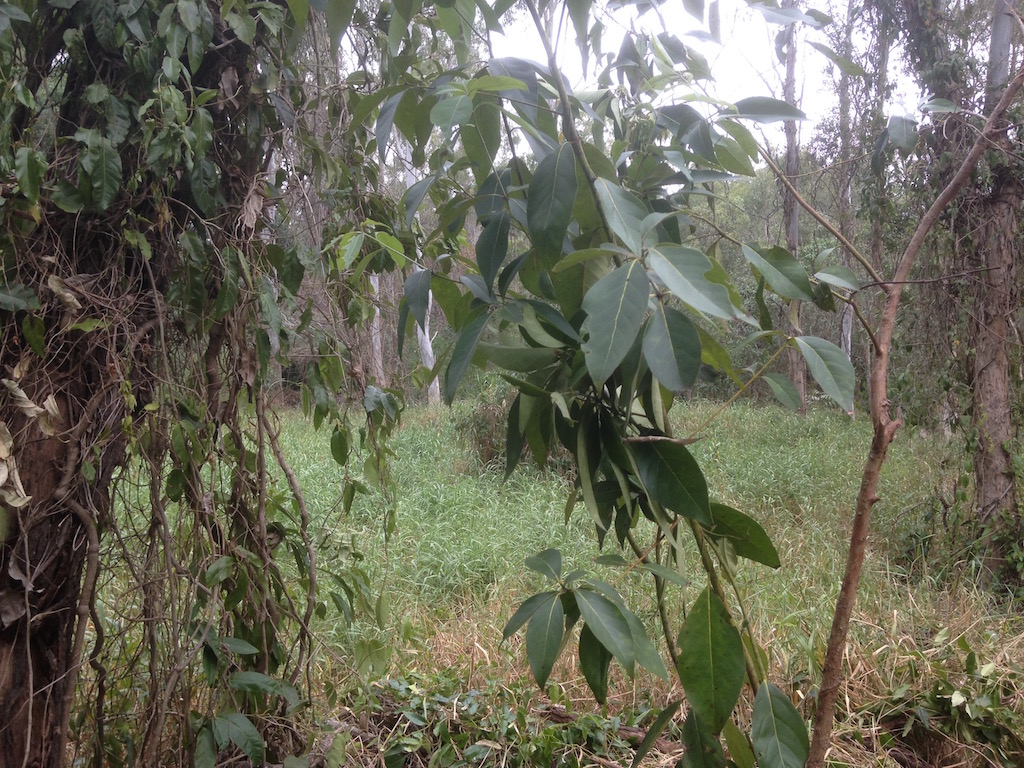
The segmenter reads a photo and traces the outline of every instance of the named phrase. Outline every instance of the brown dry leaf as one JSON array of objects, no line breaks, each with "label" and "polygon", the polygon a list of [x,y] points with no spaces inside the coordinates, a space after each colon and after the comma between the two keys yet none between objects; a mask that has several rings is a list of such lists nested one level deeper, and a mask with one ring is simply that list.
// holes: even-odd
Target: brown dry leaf
[{"label": "brown dry leaf", "polygon": [[13,438],[5,422],[0,421],[0,460],[5,460],[10,457],[13,447]]},{"label": "brown dry leaf", "polygon": [[47,281],[47,285],[58,297],[65,307],[78,310],[83,309],[75,295],[61,278],[55,275],[51,275]]},{"label": "brown dry leaf", "polygon": [[15,406],[26,416],[30,418],[34,418],[40,414],[45,413],[44,409],[35,404],[18,385],[16,382],[10,379],[2,379],[1,381],[13,397]]},{"label": "brown dry leaf", "polygon": [[257,187],[253,187],[249,192],[242,206],[241,219],[243,226],[251,231],[254,229],[263,208],[263,196]]}]

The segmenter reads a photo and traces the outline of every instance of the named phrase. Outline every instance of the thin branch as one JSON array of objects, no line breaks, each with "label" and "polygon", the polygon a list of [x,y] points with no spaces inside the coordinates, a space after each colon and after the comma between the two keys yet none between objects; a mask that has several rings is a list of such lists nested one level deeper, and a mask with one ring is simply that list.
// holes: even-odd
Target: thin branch
[{"label": "thin branch", "polygon": [[888,359],[900,301],[908,276],[927,237],[944,210],[968,181],[976,165],[994,137],[1004,130],[1003,117],[1024,85],[1024,69],[1020,69],[1008,85],[957,172],[931,205],[919,224],[901,257],[888,291],[878,334],[871,377],[871,415],[874,427],[874,435],[862,478],[851,534],[851,539],[843,581],[837,601],[823,668],[807,768],[822,768],[829,748],[836,702],[843,677],[843,657],[858,586],[864,561],[872,508],[879,499],[877,495],[880,471],[901,420],[890,418],[887,390]]},{"label": "thin branch", "polygon": [[864,268],[876,283],[884,285],[886,281],[882,277],[875,269],[869,260],[825,217],[801,196],[784,173],[772,159],[766,149],[758,145],[759,152],[775,175],[793,195],[798,204],[835,237]]}]

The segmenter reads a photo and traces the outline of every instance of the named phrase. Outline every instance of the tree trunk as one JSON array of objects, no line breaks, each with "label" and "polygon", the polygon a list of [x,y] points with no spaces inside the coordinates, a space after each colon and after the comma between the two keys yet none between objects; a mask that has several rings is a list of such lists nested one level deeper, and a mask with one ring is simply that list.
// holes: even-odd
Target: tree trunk
[{"label": "tree trunk", "polygon": [[[0,764],[49,768],[64,765],[68,727],[88,619],[98,553],[97,526],[109,512],[109,497],[105,490],[125,448],[121,436],[107,440],[92,483],[85,481],[79,446],[101,443],[94,426],[97,405],[117,412],[124,402],[115,388],[90,389],[85,378],[63,384],[53,402],[56,434],[45,434],[41,428],[48,416],[29,417],[13,397],[0,406],[0,423],[10,430],[12,449],[4,462],[9,472],[15,469],[30,501],[20,509],[0,508],[9,525],[4,546],[0,550],[0,723]],[[31,401],[38,404],[57,388],[43,377],[17,381]],[[69,403],[89,403],[80,410],[69,430]],[[88,561],[90,566],[83,584],[83,568]]]},{"label": "tree trunk", "polygon": [[978,234],[978,248],[972,269],[985,269],[978,273],[975,305],[968,324],[973,357],[972,361],[973,391],[972,425],[978,440],[974,455],[977,512],[980,522],[989,527],[983,556],[989,571],[997,575],[1004,554],[999,542],[999,526],[1018,514],[1016,482],[1013,465],[1012,444],[1013,439],[1012,388],[1010,361],[1007,349],[1010,342],[1011,317],[1017,308],[1014,240],[1021,208],[1022,190],[1021,180],[1011,167],[1002,167],[999,172],[993,193],[986,201]]},{"label": "tree trunk", "polygon": [[[794,193],[787,187],[783,193],[783,216],[787,249],[799,259],[799,211]],[[786,71],[783,89],[783,100],[797,107],[796,90],[796,24],[790,24],[786,29]],[[806,412],[806,364],[798,349],[792,346],[788,352],[789,374],[799,399],[799,412],[802,416]],[[784,123],[786,142],[786,154],[785,171],[787,178],[794,188],[798,185],[799,165],[799,152],[796,121],[790,120]],[[797,300],[790,309],[791,330],[797,334],[801,333],[800,324],[801,303]],[[782,8],[795,8],[795,0],[784,0]]]}]

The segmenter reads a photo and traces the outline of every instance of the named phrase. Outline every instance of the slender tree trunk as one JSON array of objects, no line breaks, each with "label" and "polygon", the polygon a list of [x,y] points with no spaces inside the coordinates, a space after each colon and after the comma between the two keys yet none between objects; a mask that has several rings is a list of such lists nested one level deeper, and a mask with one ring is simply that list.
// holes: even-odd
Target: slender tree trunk
[{"label": "slender tree trunk", "polygon": [[[852,153],[851,75],[847,72],[841,70],[839,85],[839,145],[840,181],[838,214],[840,231],[847,240],[852,242],[854,235],[854,222],[852,196],[854,169]],[[853,355],[853,303],[843,305],[841,319],[840,348],[852,362]],[[846,19],[842,45],[839,51],[848,59],[852,59],[852,34],[854,19],[854,4],[848,2]],[[853,267],[853,259],[850,253],[844,250],[843,255],[844,264],[848,267]],[[849,414],[852,419],[854,412],[851,408]]]},{"label": "slender tree trunk", "polygon": [[375,385],[382,388],[387,386],[386,372],[384,367],[381,322],[381,316],[380,275],[372,274],[369,279],[374,301],[374,312],[370,322],[370,349],[371,373]]},{"label": "slender tree trunk", "polygon": [[[783,215],[787,249],[799,259],[799,210],[794,193],[787,187],[783,194]],[[783,89],[783,100],[797,107],[796,90],[796,24],[790,24],[786,29],[786,71]],[[799,172],[799,152],[796,120],[785,121],[786,152],[785,173],[791,184],[797,188]],[[800,414],[806,414],[806,364],[798,349],[791,347],[788,353],[790,377],[798,395]],[[790,308],[790,319],[793,332],[800,334],[801,302],[797,301]],[[784,0],[782,8],[795,8],[795,0]]]},{"label": "slender tree trunk", "polygon": [[1012,380],[1008,347],[1011,343],[1011,318],[1017,309],[1017,279],[1014,242],[1021,208],[1022,190],[1021,179],[1011,167],[1002,167],[993,194],[987,199],[978,235],[979,247],[970,269],[985,269],[977,274],[975,310],[970,314],[968,326],[972,350],[972,390],[973,394],[972,425],[978,440],[974,455],[977,515],[980,521],[989,527],[983,556],[990,573],[998,574],[1003,557],[999,533],[1000,526],[1018,515],[1016,481],[1013,464]]}]

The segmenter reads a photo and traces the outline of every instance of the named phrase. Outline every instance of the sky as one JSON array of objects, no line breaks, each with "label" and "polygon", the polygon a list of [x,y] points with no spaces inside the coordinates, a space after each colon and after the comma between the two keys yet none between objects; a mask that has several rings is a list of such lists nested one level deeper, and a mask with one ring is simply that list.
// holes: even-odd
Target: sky
[{"label": "sky", "polygon": [[[743,0],[719,0],[722,44],[706,39],[707,23],[699,21],[685,11],[682,0],[667,0],[659,7],[659,14],[649,12],[639,17],[629,8],[601,17],[606,26],[604,51],[617,51],[623,35],[633,26],[655,32],[661,31],[663,24],[686,44],[701,52],[708,61],[715,78],[709,89],[711,95],[731,102],[749,96],[770,96],[781,99],[784,67],[776,58],[774,40],[781,27],[767,22]],[[827,115],[836,97],[833,85],[833,65],[820,53],[806,44],[810,41],[828,45],[826,32],[801,25],[798,46],[797,90],[799,103],[809,120],[800,124],[801,144],[809,139],[816,123]],[[510,56],[545,61],[544,51],[528,16],[506,25],[506,35],[493,37],[495,57]],[[593,73],[586,79],[582,73],[572,23],[566,18],[562,37],[558,42],[560,66],[576,88],[594,80]],[[911,114],[920,98],[910,84],[899,87],[887,110],[891,114]],[[781,126],[767,132],[766,137],[773,145],[781,140]],[[805,7],[827,12],[829,3],[811,0]]]}]

